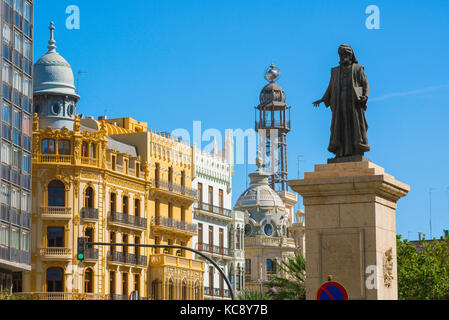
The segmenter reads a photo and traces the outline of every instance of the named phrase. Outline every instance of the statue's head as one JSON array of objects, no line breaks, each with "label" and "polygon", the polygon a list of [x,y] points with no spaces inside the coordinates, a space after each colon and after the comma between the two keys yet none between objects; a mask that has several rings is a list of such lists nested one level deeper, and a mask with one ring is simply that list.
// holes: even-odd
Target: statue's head
[{"label": "statue's head", "polygon": [[349,45],[343,44],[339,46],[338,53],[340,57],[340,65],[349,65],[354,63],[358,63],[352,48]]}]

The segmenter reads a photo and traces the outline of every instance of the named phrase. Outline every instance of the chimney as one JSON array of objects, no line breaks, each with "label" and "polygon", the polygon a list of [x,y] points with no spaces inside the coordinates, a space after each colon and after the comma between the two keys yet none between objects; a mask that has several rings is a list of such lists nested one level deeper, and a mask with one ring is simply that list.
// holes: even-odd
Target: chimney
[{"label": "chimney", "polygon": [[98,121],[102,121],[107,120],[107,116],[105,115],[101,116],[98,116]]}]

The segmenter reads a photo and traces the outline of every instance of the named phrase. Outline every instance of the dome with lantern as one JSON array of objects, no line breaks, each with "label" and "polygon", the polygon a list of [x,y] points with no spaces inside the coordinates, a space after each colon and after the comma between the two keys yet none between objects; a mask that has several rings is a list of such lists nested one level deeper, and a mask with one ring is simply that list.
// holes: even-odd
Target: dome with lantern
[{"label": "dome with lantern", "polygon": [[38,113],[40,128],[50,127],[54,129],[62,129],[64,126],[71,130],[73,129],[73,124],[76,114],[76,104],[80,98],[75,89],[73,70],[70,65],[56,50],[56,42],[54,38],[55,23],[51,22],[49,27],[50,31],[50,39],[48,47],[48,52],[44,55],[34,64],[33,83],[34,113]]},{"label": "dome with lantern", "polygon": [[287,236],[288,220],[288,213],[282,200],[278,194],[269,185],[269,174],[264,171],[262,164],[258,157],[257,163],[258,169],[249,175],[250,179],[250,186],[242,194],[238,199],[233,209],[235,210],[246,212],[245,219],[245,236],[248,237],[259,235],[274,237],[278,237]]},{"label": "dome with lantern", "polygon": [[265,80],[270,81],[262,90],[260,94],[260,105],[267,105],[284,106],[286,98],[284,90],[276,83],[280,76],[280,70],[272,64],[267,69],[264,76]]}]

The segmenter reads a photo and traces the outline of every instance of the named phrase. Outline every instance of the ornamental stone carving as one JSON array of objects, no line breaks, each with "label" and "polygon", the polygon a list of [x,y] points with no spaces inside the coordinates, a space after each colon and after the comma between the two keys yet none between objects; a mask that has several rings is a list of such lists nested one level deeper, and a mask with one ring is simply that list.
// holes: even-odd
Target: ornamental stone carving
[{"label": "ornamental stone carving", "polygon": [[384,284],[388,289],[391,285],[393,280],[393,257],[392,248],[390,248],[384,253],[383,260],[383,270]]}]

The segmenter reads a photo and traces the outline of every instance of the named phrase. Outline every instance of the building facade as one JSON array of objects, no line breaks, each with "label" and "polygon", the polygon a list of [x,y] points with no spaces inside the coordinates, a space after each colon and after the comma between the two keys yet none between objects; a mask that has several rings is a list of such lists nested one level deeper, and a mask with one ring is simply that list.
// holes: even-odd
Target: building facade
[{"label": "building facade", "polygon": [[[135,143],[143,159],[147,161],[148,165],[145,169],[149,177],[150,187],[148,202],[150,227],[148,237],[148,244],[183,246],[193,249],[193,237],[197,235],[198,229],[193,220],[192,204],[197,200],[197,191],[192,185],[194,173],[192,147],[177,138],[165,133],[141,130],[138,122],[129,118],[104,120],[108,123],[121,127],[122,131],[112,136],[115,139],[124,143]],[[149,253],[148,284],[148,295],[150,299],[161,300],[202,300],[204,285],[203,281],[204,263],[194,257],[191,251],[172,248],[152,249]]]},{"label": "building facade", "polygon": [[[194,221],[198,226],[198,236],[194,237],[193,243],[195,248],[214,260],[224,272],[230,281],[235,294],[243,289],[243,275],[244,261],[243,238],[244,218],[243,213],[232,211],[232,187],[233,165],[231,157],[232,153],[226,155],[226,151],[233,150],[232,134],[227,134],[225,142],[225,149],[218,153],[215,147],[211,154],[194,147],[194,161],[195,177],[193,183],[193,187],[198,190],[198,199],[194,206]],[[230,299],[231,295],[222,274],[210,263],[205,260],[204,289],[204,299]],[[199,260],[202,257],[198,255]]]},{"label": "building facade", "polygon": [[10,292],[20,290],[22,271],[31,271],[30,260],[31,180],[31,152],[32,96],[33,27],[33,1],[17,0],[2,0],[1,4],[2,48],[1,68],[2,66],[1,115],[1,135],[0,144],[1,148],[0,225],[0,292],[6,290]]},{"label": "building facade", "polygon": [[245,255],[245,289],[249,291],[264,291],[263,284],[271,276],[276,274],[280,275],[280,271],[277,267],[283,259],[284,260],[293,255],[296,250],[295,241],[289,235],[289,230],[290,224],[289,217],[289,213],[277,192],[270,188],[269,183],[269,174],[263,171],[258,161],[258,170],[250,174],[250,186],[239,198],[235,204],[234,209],[245,213],[245,225],[244,229],[245,241],[244,245]]},{"label": "building facade", "polygon": [[87,117],[82,119],[77,115],[77,103],[80,97],[76,94],[72,69],[65,59],[56,51],[52,23],[48,52],[35,64],[34,71],[33,171],[32,221],[31,226],[33,238],[31,250],[32,272],[22,273],[21,292],[29,294],[35,299],[128,299],[131,292],[136,290],[141,299],[203,299],[203,262],[191,258],[191,253],[186,250],[164,249],[151,249],[135,246],[105,245],[88,245],[84,261],[78,261],[76,254],[78,237],[87,237],[89,242],[98,242],[120,244],[176,244],[190,247],[192,243],[191,239],[196,233],[196,226],[192,224],[192,204],[196,198],[196,192],[192,188],[192,148],[161,134],[147,131],[147,123],[128,118],[112,119]]}]

